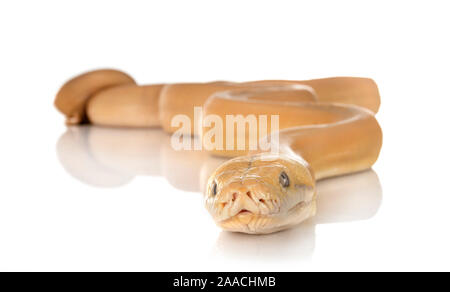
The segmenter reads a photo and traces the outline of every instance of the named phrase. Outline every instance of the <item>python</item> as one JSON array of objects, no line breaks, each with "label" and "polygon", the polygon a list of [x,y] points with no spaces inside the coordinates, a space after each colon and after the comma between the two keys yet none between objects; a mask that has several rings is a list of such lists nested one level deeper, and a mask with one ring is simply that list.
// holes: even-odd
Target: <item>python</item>
[{"label": "python", "polygon": [[[172,134],[171,141],[172,147],[176,150],[225,150],[243,150],[248,149],[252,151],[262,150],[269,151],[273,153],[278,152],[279,146],[278,142],[279,120],[279,115],[271,115],[270,118],[266,115],[256,115],[250,114],[244,117],[243,115],[225,115],[225,122],[221,116],[214,114],[204,115],[202,107],[194,107],[194,121],[202,120],[194,123],[188,115],[175,115],[172,119],[171,126],[179,128]],[[190,132],[193,124],[199,124],[203,127],[196,127],[193,131],[194,139]],[[270,128],[268,133],[269,124]]]}]

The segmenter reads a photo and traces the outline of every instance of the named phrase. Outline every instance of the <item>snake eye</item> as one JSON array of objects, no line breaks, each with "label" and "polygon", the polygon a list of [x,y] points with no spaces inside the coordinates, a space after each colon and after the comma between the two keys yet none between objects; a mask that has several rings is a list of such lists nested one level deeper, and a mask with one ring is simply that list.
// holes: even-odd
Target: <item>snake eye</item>
[{"label": "snake eye", "polygon": [[279,181],[282,187],[288,187],[290,183],[289,182],[289,178],[287,174],[283,171],[284,172],[281,172],[279,177]]},{"label": "snake eye", "polygon": [[215,196],[217,193],[217,184],[218,183],[214,182],[213,183],[211,190],[213,196]]}]

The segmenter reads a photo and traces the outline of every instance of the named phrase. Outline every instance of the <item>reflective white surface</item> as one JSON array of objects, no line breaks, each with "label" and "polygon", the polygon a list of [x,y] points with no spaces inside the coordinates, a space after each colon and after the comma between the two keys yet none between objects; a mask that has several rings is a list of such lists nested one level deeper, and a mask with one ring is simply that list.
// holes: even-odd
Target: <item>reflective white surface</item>
[{"label": "reflective white surface", "polygon": [[[285,261],[300,263],[311,260],[316,245],[315,230],[317,225],[339,222],[349,222],[369,219],[376,214],[381,204],[382,196],[382,189],[376,173],[372,170],[346,176],[324,180],[317,183],[318,201],[318,212],[316,217],[293,229],[271,235],[255,236],[225,232],[213,226],[213,222],[205,211],[201,210],[203,189],[207,179],[214,169],[227,159],[215,158],[202,151],[174,151],[170,144],[170,136],[159,129],[119,129],[89,126],[69,127],[60,138],[57,144],[58,157],[62,167],[75,179],[91,188],[122,188],[121,193],[127,193],[127,188],[132,188],[135,179],[139,178],[149,183],[145,190],[152,199],[149,214],[145,215],[147,222],[139,223],[142,228],[151,230],[152,222],[161,225],[156,227],[162,234],[152,234],[163,240],[179,236],[179,231],[196,234],[209,231],[209,235],[187,236],[176,244],[182,243],[183,247],[174,247],[175,251],[165,247],[157,252],[169,258],[177,254],[178,249],[184,251],[191,246],[200,245],[199,240],[209,239],[210,258],[220,258],[238,261],[246,260],[265,263]],[[187,200],[178,197],[187,196]],[[198,194],[186,194],[192,192]]]},{"label": "reflective white surface", "polygon": [[[371,5],[361,1],[299,2],[238,1],[225,5],[210,1],[115,1],[75,2],[43,0],[39,1],[0,1],[0,96],[2,103],[0,118],[0,270],[44,270],[145,271],[188,270],[450,270],[450,189],[448,181],[450,160],[448,70],[450,66],[448,29],[450,22],[444,1],[428,3],[381,1]],[[142,83],[223,80],[243,81],[259,79],[306,79],[333,76],[364,76],[373,78],[379,86],[382,103],[377,117],[383,129],[383,146],[379,159],[371,171],[326,180],[318,183],[319,214],[315,218],[291,230],[265,236],[252,236],[222,232],[214,224],[203,206],[201,190],[204,179],[220,161],[198,152],[174,152],[167,144],[167,136],[158,130],[151,131],[95,128],[65,128],[62,116],[51,106],[55,95],[63,82],[82,71],[100,67],[112,67],[125,70]]]}]

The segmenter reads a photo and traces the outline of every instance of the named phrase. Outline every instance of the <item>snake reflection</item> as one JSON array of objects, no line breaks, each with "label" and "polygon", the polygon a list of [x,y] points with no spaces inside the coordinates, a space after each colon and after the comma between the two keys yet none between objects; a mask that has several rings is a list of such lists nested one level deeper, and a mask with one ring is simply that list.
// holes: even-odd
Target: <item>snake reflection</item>
[{"label": "snake reflection", "polygon": [[[208,177],[226,158],[214,157],[203,151],[173,150],[170,144],[170,135],[158,129],[126,129],[89,126],[72,126],[61,136],[57,144],[57,154],[62,165],[69,174],[83,183],[94,187],[113,188],[129,184],[137,176],[162,176],[175,188],[188,192],[203,193]],[[272,234],[253,237],[224,231],[218,237],[216,247],[218,251],[240,257],[256,257],[263,252],[267,256],[279,257],[283,255],[287,258],[308,257],[312,254],[315,244],[315,225],[320,224],[366,220],[376,215],[382,200],[382,191],[378,177],[372,169],[359,173],[322,180],[317,183],[317,215],[295,228]]]}]

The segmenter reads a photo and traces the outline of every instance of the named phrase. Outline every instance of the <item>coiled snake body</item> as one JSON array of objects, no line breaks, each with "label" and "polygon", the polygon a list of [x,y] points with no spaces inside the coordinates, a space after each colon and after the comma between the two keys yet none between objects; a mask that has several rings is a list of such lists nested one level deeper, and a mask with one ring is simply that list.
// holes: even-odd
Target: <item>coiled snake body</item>
[{"label": "coiled snake body", "polygon": [[[83,74],[67,82],[58,92],[55,102],[56,107],[66,115],[68,124],[89,123],[106,126],[137,127],[161,127],[169,133],[181,130],[171,124],[174,116],[184,114],[194,122],[189,129],[184,129],[185,134],[193,134],[195,128],[202,128],[205,135],[212,126],[194,118],[194,106],[202,107],[204,116],[214,115],[225,120],[227,115],[254,115],[279,116],[279,133],[268,133],[279,135],[279,153],[261,151],[250,151],[249,146],[255,138],[261,139],[261,128],[257,127],[258,135],[253,137],[246,126],[243,135],[238,135],[236,131],[227,131],[227,127],[235,126],[226,124],[221,137],[210,151],[215,155],[234,157],[218,167],[209,179],[205,194],[206,207],[217,224],[225,230],[255,234],[275,232],[300,223],[316,213],[315,180],[360,171],[371,167],[378,158],[382,142],[382,132],[374,116],[378,110],[380,102],[377,86],[371,79],[347,77],[330,78],[305,81],[260,81],[241,83],[224,82],[196,83],[139,86],[125,73],[114,70],[98,70]],[[237,150],[225,147],[226,143],[231,140],[237,145],[241,139],[246,148]],[[271,129],[270,120],[267,128]]]}]

